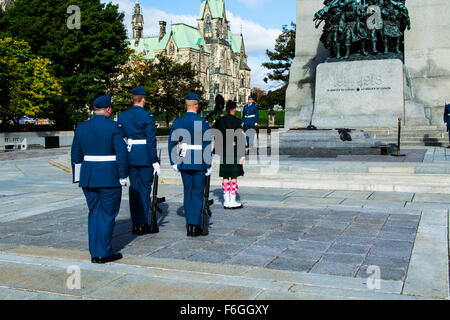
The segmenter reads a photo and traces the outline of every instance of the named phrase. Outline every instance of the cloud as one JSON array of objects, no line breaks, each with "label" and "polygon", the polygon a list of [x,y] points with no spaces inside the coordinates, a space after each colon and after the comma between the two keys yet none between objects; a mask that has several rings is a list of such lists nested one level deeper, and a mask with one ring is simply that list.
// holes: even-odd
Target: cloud
[{"label": "cloud", "polygon": [[[276,39],[281,32],[281,29],[276,29],[264,28],[261,24],[245,19],[227,10],[227,17],[230,22],[231,29],[234,34],[241,34],[241,25],[247,55],[249,67],[252,69],[251,77],[252,81],[252,87],[256,86],[262,89],[267,90],[272,88],[274,84],[271,83],[267,84],[262,81],[268,70],[262,67],[261,64],[268,59],[264,52],[267,49],[273,50]],[[167,22],[168,26],[172,23],[184,23],[192,26],[197,27],[196,15],[179,15],[166,12],[155,8],[145,7],[141,3],[144,19],[144,37],[155,36],[159,34],[159,26],[158,21],[162,20]],[[119,10],[125,13],[124,23],[128,31],[128,37],[132,37],[131,19],[134,11],[134,0],[112,0],[112,4],[119,4]],[[239,0],[247,5],[254,5],[261,4],[268,0]]]},{"label": "cloud", "polygon": [[237,34],[241,32],[241,25],[244,38],[246,50],[248,55],[253,54],[259,54],[264,53],[266,49],[273,49],[275,44],[275,40],[282,31],[279,29],[271,29],[265,28],[261,25],[252,21],[244,19],[228,11],[227,12],[227,17],[231,25],[231,29],[233,33]]}]

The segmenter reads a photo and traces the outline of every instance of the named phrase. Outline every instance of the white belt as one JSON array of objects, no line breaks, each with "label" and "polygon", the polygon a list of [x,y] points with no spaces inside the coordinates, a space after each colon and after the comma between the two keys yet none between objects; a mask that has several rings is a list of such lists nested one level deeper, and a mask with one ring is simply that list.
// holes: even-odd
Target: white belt
[{"label": "white belt", "polygon": [[182,143],[181,146],[182,149],[189,150],[202,150],[202,145],[189,145],[185,143]]},{"label": "white belt", "polygon": [[116,161],[116,156],[114,155],[111,155],[107,156],[84,156],[84,161],[91,162],[111,162]]},{"label": "white belt", "polygon": [[180,156],[183,157],[187,156],[186,155],[187,150],[202,150],[202,145],[189,145],[185,143],[182,143],[181,146],[181,152]]},{"label": "white belt", "polygon": [[128,144],[127,148],[128,152],[130,152],[132,147],[132,145],[143,145],[147,144],[147,141],[145,139],[141,140],[138,140],[128,139],[127,145]]},{"label": "white belt", "polygon": [[257,116],[255,115],[248,115],[250,116],[245,116],[245,118],[253,118]]}]

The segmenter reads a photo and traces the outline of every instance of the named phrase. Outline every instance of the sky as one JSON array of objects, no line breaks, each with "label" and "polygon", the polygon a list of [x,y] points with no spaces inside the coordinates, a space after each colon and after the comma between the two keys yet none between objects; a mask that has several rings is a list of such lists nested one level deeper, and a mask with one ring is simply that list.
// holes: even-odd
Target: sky
[{"label": "sky", "polygon": [[[240,33],[242,27],[249,67],[252,69],[251,78],[251,88],[256,87],[266,90],[277,89],[281,84],[270,82],[266,84],[263,80],[268,70],[260,65],[268,59],[265,53],[266,49],[273,50],[276,39],[280,33],[283,25],[289,25],[291,21],[295,22],[296,14],[296,0],[225,0],[227,15],[233,33]],[[169,23],[185,23],[197,27],[197,18],[199,14],[201,0],[140,0],[144,18],[144,37],[153,36],[159,34],[159,26],[158,21],[163,20]],[[101,0],[105,3],[111,2],[119,5],[119,10],[125,12],[125,23],[130,38],[132,36],[131,21],[135,0]]]}]

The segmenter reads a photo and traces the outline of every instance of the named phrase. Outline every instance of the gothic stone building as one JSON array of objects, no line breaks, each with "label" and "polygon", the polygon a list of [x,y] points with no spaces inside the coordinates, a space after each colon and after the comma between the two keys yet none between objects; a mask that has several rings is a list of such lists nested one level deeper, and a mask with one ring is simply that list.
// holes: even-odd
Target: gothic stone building
[{"label": "gothic stone building", "polygon": [[235,99],[241,105],[246,103],[247,98],[250,94],[250,69],[247,64],[247,58],[242,34],[236,35],[231,32],[229,23],[227,19],[224,0],[203,0],[201,4],[199,17],[197,18],[198,28],[181,23],[172,24],[168,31],[166,22],[160,21],[160,36],[148,37],[143,37],[143,27],[144,21],[139,2],[136,1],[132,20],[133,38],[128,40],[130,48],[134,49],[136,53],[141,54],[147,59],[154,59],[156,55],[162,53],[181,63],[189,62],[197,72],[206,93],[203,98],[212,102],[216,92],[220,92],[226,100]]}]

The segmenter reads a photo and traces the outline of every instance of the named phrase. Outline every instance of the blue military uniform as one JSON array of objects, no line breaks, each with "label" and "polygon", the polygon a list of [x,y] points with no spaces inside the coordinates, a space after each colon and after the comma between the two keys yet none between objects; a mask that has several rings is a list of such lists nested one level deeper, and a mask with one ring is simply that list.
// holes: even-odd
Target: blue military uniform
[{"label": "blue military uniform", "polygon": [[253,145],[254,139],[254,132],[251,132],[247,133],[248,129],[252,129],[254,130],[259,120],[259,114],[257,106],[253,103],[251,104],[246,104],[244,107],[242,114],[243,126],[244,130],[247,134],[247,146]]},{"label": "blue military uniform", "polygon": [[[153,181],[153,175],[154,171],[152,165],[158,162],[157,151],[156,128],[154,117],[151,113],[144,110],[141,106],[133,105],[130,109],[122,113],[118,120],[118,124],[122,131],[128,142],[128,158],[130,169],[130,177],[129,198],[130,210],[133,226],[148,226],[149,222],[150,197]],[[142,88],[135,88],[132,95],[145,95],[145,90]]]},{"label": "blue military uniform", "polygon": [[[71,151],[71,164],[81,164],[81,168],[79,186],[83,188],[89,210],[88,224],[89,242],[89,250],[92,258],[104,258],[113,255],[111,241],[116,217],[119,211],[122,191],[119,179],[126,179],[128,175],[128,168],[126,150],[126,145],[117,124],[103,115],[96,115],[90,120],[79,124],[76,130]],[[107,95],[94,100],[95,108],[106,108],[111,105],[111,97]]]},{"label": "blue military uniform", "polygon": [[447,126],[447,130],[449,133],[449,142],[450,140],[450,104],[446,104],[444,110],[443,120],[446,124]]},{"label": "blue military uniform", "polygon": [[[211,160],[212,156],[211,147],[211,135],[209,131],[210,128],[208,122],[193,112],[187,112],[182,117],[175,119],[172,125],[169,138],[168,146],[170,162],[172,166],[177,165],[176,167],[181,173],[184,189],[184,208],[187,226],[191,225],[200,228],[203,222],[202,206],[206,181],[206,173],[211,167]],[[198,100],[198,96],[191,93],[187,95],[186,100]],[[178,144],[179,150],[178,155],[176,147]]]}]

